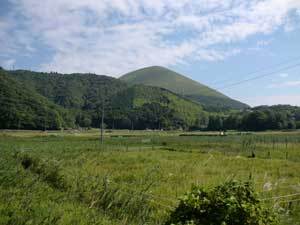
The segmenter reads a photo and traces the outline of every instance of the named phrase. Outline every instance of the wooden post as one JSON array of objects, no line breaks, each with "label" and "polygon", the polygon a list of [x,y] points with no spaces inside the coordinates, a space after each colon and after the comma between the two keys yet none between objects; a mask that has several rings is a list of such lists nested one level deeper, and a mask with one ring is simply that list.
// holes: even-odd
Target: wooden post
[{"label": "wooden post", "polygon": [[100,137],[100,141],[102,145],[103,143],[103,139],[104,125],[104,101],[102,101],[102,107],[101,120],[101,124]]}]

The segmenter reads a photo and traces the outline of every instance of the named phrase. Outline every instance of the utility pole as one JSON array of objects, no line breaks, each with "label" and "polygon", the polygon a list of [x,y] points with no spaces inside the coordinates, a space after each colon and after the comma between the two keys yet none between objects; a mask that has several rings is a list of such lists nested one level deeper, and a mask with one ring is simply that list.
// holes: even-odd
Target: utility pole
[{"label": "utility pole", "polygon": [[44,133],[47,129],[47,110],[45,105],[44,107],[44,113],[45,111],[44,120]]},{"label": "utility pole", "polygon": [[101,124],[100,137],[100,141],[102,145],[103,143],[103,139],[104,125],[104,102],[102,99],[102,108],[101,112],[102,110],[101,115]]}]

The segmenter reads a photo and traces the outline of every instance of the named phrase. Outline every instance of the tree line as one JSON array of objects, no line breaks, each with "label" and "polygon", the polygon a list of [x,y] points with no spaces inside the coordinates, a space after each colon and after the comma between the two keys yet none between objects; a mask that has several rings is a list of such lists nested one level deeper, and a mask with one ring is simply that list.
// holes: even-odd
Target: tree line
[{"label": "tree line", "polygon": [[296,129],[300,129],[300,107],[298,107],[287,105],[279,105],[275,106],[261,106],[239,112],[236,112],[225,115],[220,114],[218,115],[210,115],[207,130],[233,130],[256,131],[273,130]]},{"label": "tree line", "polygon": [[[253,131],[275,130],[296,129],[300,129],[300,107],[296,107],[287,105],[269,106],[262,106],[242,111],[235,111],[228,113],[213,113],[203,112],[199,113],[198,117],[193,124],[188,124],[182,116],[177,114],[171,109],[165,106],[162,106],[156,103],[148,103],[139,108],[128,110],[127,111],[121,110],[108,111],[105,120],[106,127],[112,129],[160,129],[171,130],[175,129],[213,131],[230,130]],[[95,115],[94,119],[90,119],[88,115],[77,117],[76,122],[79,126],[90,127],[96,127],[100,125],[99,116]]]},{"label": "tree line", "polygon": [[241,110],[206,111],[204,107],[188,99],[164,89],[140,85],[131,87],[117,79],[89,74],[78,74],[64,75],[53,73],[40,73],[28,71],[6,71],[0,68],[0,129],[35,129],[42,130],[68,128],[100,128],[102,107],[104,107],[104,119],[105,127],[111,129],[135,129],[194,130],[206,130],[210,131],[231,130],[257,131],[291,129],[300,128],[300,108],[287,105],[269,106],[263,106]]}]

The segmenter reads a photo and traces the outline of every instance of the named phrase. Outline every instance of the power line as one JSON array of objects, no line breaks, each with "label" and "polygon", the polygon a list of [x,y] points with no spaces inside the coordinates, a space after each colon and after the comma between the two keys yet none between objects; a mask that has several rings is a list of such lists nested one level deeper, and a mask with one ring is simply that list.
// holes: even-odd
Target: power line
[{"label": "power line", "polygon": [[300,202],[300,199],[295,199],[291,200],[288,200],[276,202],[279,203],[287,203],[296,202]]},{"label": "power line", "polygon": [[[175,199],[169,198],[162,198],[159,196],[143,193],[139,193],[135,191],[133,192],[129,192],[125,190],[119,189],[117,191],[129,196],[138,196],[142,195],[151,199],[143,199],[146,201],[150,203],[150,202],[168,209],[174,209],[174,204],[176,204],[176,203],[172,201]],[[300,199],[281,200],[280,199],[286,199],[292,197],[299,196],[300,194],[300,193],[296,193],[292,194],[280,196],[278,196],[262,199],[258,199],[263,202],[270,200],[279,200],[281,201],[277,201],[277,203],[283,203],[296,202],[300,201]],[[75,197],[79,195],[84,193],[88,193],[92,194],[96,192],[88,191],[83,191],[85,192],[77,193],[68,193],[64,194],[64,197]],[[155,201],[154,200],[154,199],[161,200],[169,200],[171,204],[172,205],[167,205],[163,203]],[[61,198],[60,194],[58,193],[48,193],[47,196],[49,197],[53,197],[53,196]],[[10,195],[13,195],[13,198],[18,197],[23,198],[24,196],[25,195],[17,196],[12,194],[21,194],[17,192],[9,192],[11,191],[5,193],[10,193]],[[33,198],[38,198],[40,199],[45,197],[43,196],[36,196]]]},{"label": "power line", "polygon": [[[269,190],[264,190],[257,193],[265,193],[274,191],[278,190],[287,189],[295,188],[297,186],[294,185],[289,185],[285,186],[278,186],[273,188]],[[300,185],[296,185],[298,186]]]},{"label": "power line", "polygon": [[299,196],[300,194],[300,193],[294,193],[292,194],[280,196],[271,197],[271,198],[260,199],[260,201],[274,200],[288,198],[296,196]]},{"label": "power line", "polygon": [[[300,60],[300,57],[296,57],[279,63],[277,64],[271,65],[267,67],[264,67],[260,69],[254,71],[244,75],[245,76],[255,75],[255,74],[265,71],[269,70],[272,67],[279,67],[288,63],[292,63],[291,62]],[[234,79],[226,79],[222,80],[216,81],[210,84],[211,85],[216,85],[221,83],[228,82],[232,81]]]},{"label": "power line", "polygon": [[293,65],[287,66],[282,68],[271,72],[256,76],[257,77],[254,77],[240,81],[238,81],[238,82],[227,85],[222,86],[217,89],[225,89],[231,87],[237,86],[244,83],[255,80],[270,76],[275,74],[276,73],[280,72],[293,68],[300,66],[300,63],[298,63]]}]

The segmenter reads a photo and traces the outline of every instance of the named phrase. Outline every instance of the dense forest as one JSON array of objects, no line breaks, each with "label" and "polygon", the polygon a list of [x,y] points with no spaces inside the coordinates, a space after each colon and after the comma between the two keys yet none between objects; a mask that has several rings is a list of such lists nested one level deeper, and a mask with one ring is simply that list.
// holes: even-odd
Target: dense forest
[{"label": "dense forest", "polygon": [[22,70],[10,71],[0,69],[0,129],[34,129],[45,130],[50,129],[95,128],[100,127],[103,110],[105,127],[111,129],[161,129],[170,130],[174,129],[195,130],[236,130],[255,131],[272,130],[293,129],[300,128],[300,108],[287,105],[263,106],[252,108],[237,109],[233,108],[224,110],[222,107],[218,108],[218,104],[214,104],[216,111],[206,110],[205,106],[189,98],[163,88],[139,84],[131,85],[121,80],[106,76],[101,76],[93,74],[72,74],[42,73]]},{"label": "dense forest", "polygon": [[207,129],[212,130],[234,130],[257,131],[272,130],[295,129],[300,129],[300,107],[293,106],[287,105],[276,105],[274,106],[261,106],[246,110],[245,111],[232,113],[228,115],[219,115],[210,117],[210,122]]},{"label": "dense forest", "polygon": [[[1,70],[1,76],[6,80],[7,86],[6,91],[1,91],[1,102],[5,102],[5,99],[20,101],[22,100],[10,94],[16,90],[23,91],[22,85],[28,91],[22,96],[29,96],[32,98],[43,98],[47,104],[51,104],[64,111],[66,115],[65,117],[60,116],[60,128],[99,127],[103,109],[104,113],[104,120],[106,128],[127,129],[188,129],[195,124],[200,116],[206,114],[201,105],[197,103],[162,88],[139,85],[129,86],[124,82],[117,79],[105,76],[100,76],[92,74],[74,74],[66,75],[55,73],[41,73],[21,70],[15,71],[7,71]],[[43,121],[50,120],[45,113],[43,119],[35,121],[40,126],[25,126],[20,122],[17,127],[5,122],[7,118],[1,117],[1,128],[7,129],[11,128],[28,129],[58,129],[59,126],[51,126]],[[19,115],[22,114],[26,115],[31,113],[28,111],[23,111],[22,108],[15,108],[1,107],[1,112],[8,111],[16,112],[13,120],[18,121],[24,121]],[[41,109],[44,104],[40,104]],[[36,116],[32,114],[32,119]]]},{"label": "dense forest", "polygon": [[68,111],[61,107],[51,102],[46,98],[30,90],[29,88],[25,87],[10,77],[2,70],[0,72],[0,128],[21,129],[38,129],[43,130],[47,128],[50,129],[59,129],[62,127],[70,127],[74,125],[74,124]]}]

